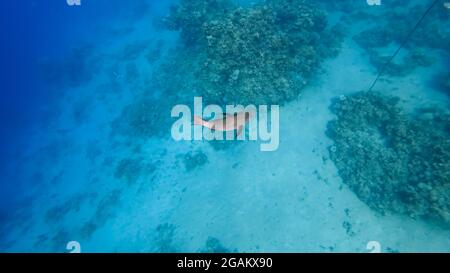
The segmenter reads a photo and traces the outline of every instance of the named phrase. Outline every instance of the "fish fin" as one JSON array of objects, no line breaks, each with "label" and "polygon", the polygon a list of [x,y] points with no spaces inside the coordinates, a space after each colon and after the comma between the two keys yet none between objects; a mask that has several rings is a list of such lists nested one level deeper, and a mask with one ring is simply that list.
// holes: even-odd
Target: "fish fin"
[{"label": "fish fin", "polygon": [[239,126],[239,127],[237,131],[237,136],[240,136],[243,130],[243,126]]},{"label": "fish fin", "polygon": [[194,115],[194,125],[197,125],[204,126],[205,122],[201,117]]}]

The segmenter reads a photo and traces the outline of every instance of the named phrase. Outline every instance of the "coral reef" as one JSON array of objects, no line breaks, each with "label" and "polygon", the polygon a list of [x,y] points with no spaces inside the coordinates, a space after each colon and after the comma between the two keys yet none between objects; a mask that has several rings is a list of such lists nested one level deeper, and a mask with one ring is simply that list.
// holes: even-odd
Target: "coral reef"
[{"label": "coral reef", "polygon": [[[416,5],[410,8],[394,9],[387,10],[375,20],[382,23],[367,29],[354,36],[354,40],[368,53],[371,62],[378,70],[386,63],[393,51],[386,55],[379,51],[393,44],[396,46],[402,44],[406,36],[421,17],[426,8],[424,5]],[[416,68],[422,66],[428,66],[433,64],[434,60],[428,56],[430,49],[437,49],[449,53],[450,35],[449,26],[449,15],[446,9],[435,7],[410,38],[404,49],[407,55],[401,63],[394,63],[385,71],[388,75],[395,76],[403,76],[410,73]]]},{"label": "coral reef", "polygon": [[412,217],[419,217],[434,220],[445,225],[450,225],[450,115],[435,109],[416,109],[412,114],[406,114],[398,104],[398,99],[375,93],[360,92],[350,96],[343,96],[332,104],[332,111],[337,115],[337,119],[329,123],[327,133],[334,143],[330,150],[330,155],[336,166],[344,182],[371,208],[381,213],[392,212],[406,214]]},{"label": "coral reef", "polygon": [[184,46],[196,46],[203,38],[202,28],[204,23],[222,16],[235,7],[230,0],[181,0],[179,5],[173,6],[171,7],[171,11],[169,15],[163,19],[163,23],[169,30],[180,31],[181,38]]},{"label": "coral reef", "polygon": [[180,31],[184,47],[189,47],[191,58],[170,61],[177,63],[191,63],[188,67],[194,74],[197,81],[196,90],[208,100],[215,103],[268,104],[279,104],[296,98],[307,81],[317,70],[323,58],[335,55],[340,44],[338,28],[328,29],[326,17],[322,11],[302,0],[268,0],[248,8],[235,7],[226,1],[202,0],[204,1],[182,0],[179,5],[173,8],[171,13],[165,20],[169,29]]},{"label": "coral reef", "polygon": [[[448,44],[450,44],[450,30],[448,29],[450,17],[450,15],[446,9],[437,6],[436,8],[432,9],[428,17],[418,28],[412,37],[408,46],[411,47],[427,47],[449,51]],[[389,12],[385,15],[388,22],[394,22],[389,24],[388,31],[393,40],[400,43],[422,15],[426,8],[426,5],[417,5],[408,10]]]}]

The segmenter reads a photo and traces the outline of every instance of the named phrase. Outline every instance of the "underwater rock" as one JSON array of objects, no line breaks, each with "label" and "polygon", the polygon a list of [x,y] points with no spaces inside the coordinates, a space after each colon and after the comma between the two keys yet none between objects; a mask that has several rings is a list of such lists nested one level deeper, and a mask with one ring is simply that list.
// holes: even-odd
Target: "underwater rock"
[{"label": "underwater rock", "polygon": [[386,250],[387,253],[401,253],[399,251],[390,247],[387,247]]},{"label": "underwater rock", "polygon": [[180,35],[183,42],[183,45],[188,47],[197,45],[197,44],[202,38],[202,28],[204,23],[214,19],[219,18],[234,8],[232,1],[228,0],[181,0],[179,4],[171,7],[171,10],[169,15],[163,19],[163,23],[167,29],[175,31],[180,31]]},{"label": "underwater rock", "polygon": [[85,46],[81,47],[73,48],[69,54],[62,60],[48,58],[40,60],[41,75],[46,83],[53,87],[59,88],[64,87],[77,87],[91,80],[99,69],[101,61],[97,57],[93,57],[91,53],[94,49],[90,46]]},{"label": "underwater rock", "polygon": [[62,253],[66,251],[66,245],[70,240],[70,233],[63,229],[61,229],[51,238],[51,242],[52,248],[51,252],[60,253]]},{"label": "underwater rock", "polygon": [[122,159],[117,165],[115,170],[114,177],[118,179],[123,179],[130,185],[135,183],[140,176],[142,168],[142,161],[138,159],[131,159],[125,158],[127,159]]},{"label": "underwater rock", "polygon": [[435,77],[435,87],[440,91],[444,93],[449,96],[450,96],[450,73],[446,72],[438,75]]},{"label": "underwater rock", "polygon": [[352,226],[348,221],[344,221],[342,225],[345,230],[347,235],[351,237],[355,236],[355,232],[353,231]]},{"label": "underwater rock", "polygon": [[54,206],[47,210],[45,217],[45,221],[52,224],[61,222],[66,215],[71,212],[78,212],[83,204],[88,200],[95,197],[95,193],[83,192],[85,193],[80,193],[75,195],[71,197],[61,204]]},{"label": "underwater rock", "polygon": [[155,234],[155,252],[160,253],[172,253],[177,252],[177,248],[174,244],[174,235],[176,227],[171,224],[165,223],[157,226]]},{"label": "underwater rock", "polygon": [[116,179],[124,180],[128,185],[132,185],[136,183],[139,178],[143,175],[150,175],[154,173],[157,169],[158,165],[161,162],[157,161],[148,163],[144,159],[140,158],[125,158],[118,162],[116,167],[114,175]]},{"label": "underwater rock", "polygon": [[413,114],[407,115],[398,104],[398,99],[375,93],[360,92],[342,99],[336,99],[333,103],[331,109],[337,115],[337,119],[329,122],[327,134],[334,142],[333,149],[330,148],[330,156],[338,169],[342,179],[357,195],[364,202],[373,209],[381,213],[393,212],[405,214],[415,218],[419,217],[433,220],[444,225],[450,226],[450,115],[435,109],[416,110]]},{"label": "underwater rock", "polygon": [[[426,21],[425,19],[411,38],[407,46],[411,48],[414,47],[425,47],[437,49],[441,49],[445,51],[449,50],[448,46],[450,43],[450,29],[448,28],[450,20],[450,13],[443,8],[438,7],[431,10]],[[417,22],[418,18],[420,18],[426,9],[426,5],[421,5],[419,4],[408,10],[404,8],[401,13],[397,10],[391,12],[387,12],[386,17],[388,24],[387,28],[390,30],[392,38],[399,43],[403,40],[405,36]]]},{"label": "underwater rock", "polygon": [[90,239],[95,232],[98,228],[97,223],[96,225],[95,221],[90,220],[83,225],[80,231],[80,234],[83,239]]},{"label": "underwater rock", "polygon": [[173,106],[169,97],[159,100],[152,98],[144,97],[137,97],[134,102],[124,108],[120,116],[112,122],[112,133],[117,133],[129,136],[144,138],[169,136],[170,131],[169,129],[172,123],[170,113]]},{"label": "underwater rock", "polygon": [[213,141],[208,141],[208,142],[215,151],[223,151],[233,149],[240,149],[237,147],[239,147],[244,143],[240,142],[231,141],[223,140],[211,140]]},{"label": "underwater rock", "polygon": [[401,76],[405,76],[409,74],[419,67],[428,67],[432,65],[435,60],[429,56],[425,54],[422,50],[418,49],[414,49],[407,52],[409,53],[400,61],[394,60],[391,61],[388,66],[384,65],[390,60],[391,56],[386,55],[382,55],[376,51],[372,50],[368,52],[370,61],[373,66],[379,71],[384,68],[384,73],[391,76],[395,76],[399,77]]},{"label": "underwater rock", "polygon": [[126,67],[125,78],[127,83],[132,83],[136,82],[139,78],[139,71],[136,64],[133,62],[129,62]]},{"label": "underwater rock", "polygon": [[116,190],[112,191],[102,198],[99,203],[95,212],[95,214],[94,218],[98,222],[102,223],[104,222],[112,216],[115,209],[120,200],[120,197],[122,193],[121,190]]},{"label": "underwater rock", "polygon": [[48,242],[50,238],[49,239],[49,234],[40,234],[36,239],[33,245],[33,247],[38,248],[44,246],[42,245],[48,244]]},{"label": "underwater rock", "polygon": [[445,80],[444,84],[445,90],[446,88],[446,93],[450,94],[450,75],[449,77],[448,75],[447,80]]},{"label": "underwater rock", "polygon": [[[428,54],[429,49],[438,49],[449,54],[450,35],[449,24],[450,14],[442,8],[434,8],[429,13],[427,19],[422,22],[411,36],[403,49],[407,51],[407,57],[400,63],[392,63],[385,71],[388,75],[395,76],[403,76],[409,74],[416,68],[420,66],[430,66],[435,61]],[[381,69],[390,57],[391,52],[389,56],[383,56],[378,50],[389,47],[392,43],[399,45],[403,44],[406,34],[411,32],[412,27],[416,25],[417,21],[426,9],[425,5],[416,5],[411,8],[393,9],[388,10],[380,17],[377,20],[379,24],[354,36],[356,43],[366,51],[369,56],[371,62],[377,69]]]},{"label": "underwater rock", "polygon": [[[379,24],[371,28],[364,31],[358,35],[357,42],[364,48],[370,48],[387,46],[390,42],[395,42],[399,44],[403,43],[406,36],[416,24],[418,19],[421,18],[427,7],[426,5],[418,4],[410,8],[406,7],[399,9],[390,8],[380,15],[377,20]],[[450,44],[450,35],[449,24],[450,14],[444,8],[436,7],[430,11],[425,21],[424,19],[407,42],[406,48],[424,47],[427,48],[441,49],[445,51],[449,50],[447,45]],[[399,5],[404,6],[404,2],[400,0]]]},{"label": "underwater rock", "polygon": [[[390,62],[388,66],[385,66],[387,62],[391,60],[391,53],[387,54],[382,54],[377,46],[372,47],[372,45],[366,47],[366,44],[372,44],[366,40],[364,37],[366,33],[364,32],[354,37],[358,44],[364,47],[371,63],[379,72],[384,68],[384,73],[391,76],[405,76],[409,74],[419,67],[428,67],[435,63],[435,59],[428,55],[425,49],[421,48],[416,48],[407,50],[406,56],[402,58],[398,57]],[[367,34],[368,35],[374,34],[370,30]]]},{"label": "underwater rock", "polygon": [[326,17],[322,11],[302,0],[268,0],[248,8],[235,7],[227,1],[216,1],[206,0],[200,1],[184,0],[173,8],[171,14],[166,18],[168,29],[181,31],[182,41],[186,51],[190,52],[188,58],[172,59],[171,62],[180,63],[190,63],[186,71],[175,68],[178,73],[171,73],[177,75],[193,70],[197,90],[209,102],[221,104],[233,103],[242,104],[280,104],[295,99],[309,78],[313,76],[323,59],[336,54],[340,44],[338,28],[328,29]]},{"label": "underwater rock", "polygon": [[[207,242],[206,240],[205,247],[201,250],[199,251],[202,253],[231,253],[231,251],[223,246],[219,240],[217,238],[213,237],[208,237]],[[236,251],[233,252],[237,252],[237,249]]]},{"label": "underwater rock", "polygon": [[116,207],[120,201],[120,197],[123,191],[117,189],[110,192],[103,197],[99,202],[96,209],[94,214],[90,220],[85,223],[81,228],[80,233],[82,237],[86,239],[90,239],[93,233],[99,228],[105,224],[112,217],[113,217],[115,212],[117,208]]},{"label": "underwater rock", "polygon": [[137,59],[149,46],[149,42],[147,41],[137,41],[139,42],[132,43],[125,46],[122,51],[119,57],[123,60],[131,61]]},{"label": "underwater rock", "polygon": [[201,151],[197,151],[195,152],[189,152],[183,155],[183,161],[186,171],[189,172],[204,165],[208,163],[208,159],[205,153]]},{"label": "underwater rock", "polygon": [[[367,2],[365,1],[343,0],[336,1],[322,0],[315,0],[320,6],[328,11],[332,12],[336,11],[340,11],[346,14],[359,14],[362,12],[367,10]],[[366,12],[368,13],[362,13],[366,16],[370,14],[370,12]]]},{"label": "underwater rock", "polygon": [[162,40],[158,40],[148,52],[145,56],[148,62],[151,64],[157,61],[161,56],[163,52],[163,47],[164,43]]}]

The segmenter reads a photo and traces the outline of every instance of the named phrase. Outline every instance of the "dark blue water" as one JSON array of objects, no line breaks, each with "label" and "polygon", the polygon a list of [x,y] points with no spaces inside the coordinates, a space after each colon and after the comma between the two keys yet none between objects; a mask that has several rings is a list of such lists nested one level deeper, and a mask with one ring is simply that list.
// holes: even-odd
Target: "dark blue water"
[{"label": "dark blue water", "polygon": [[74,48],[85,45],[96,45],[108,36],[108,25],[124,19],[133,20],[149,8],[144,1],[136,1],[130,4],[115,0],[83,1],[81,6],[68,6],[65,0],[53,1],[8,1],[3,3],[0,12],[0,32],[3,38],[0,44],[0,81],[2,85],[0,96],[0,122],[2,130],[0,136],[0,166],[2,173],[6,174],[5,179],[1,179],[0,192],[0,210],[11,208],[11,202],[20,196],[18,184],[26,183],[26,181],[17,181],[16,168],[10,166],[11,161],[17,162],[25,149],[30,145],[29,138],[33,127],[58,114],[51,110],[53,105],[65,91],[53,88],[43,79],[41,63],[42,59],[60,60]]}]

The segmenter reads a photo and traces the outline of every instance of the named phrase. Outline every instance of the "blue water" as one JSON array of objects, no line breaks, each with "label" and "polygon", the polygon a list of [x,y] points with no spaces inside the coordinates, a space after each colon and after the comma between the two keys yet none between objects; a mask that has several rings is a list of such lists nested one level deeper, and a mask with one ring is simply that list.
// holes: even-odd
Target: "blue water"
[{"label": "blue water", "polygon": [[[1,33],[5,38],[1,45],[1,57],[3,61],[1,73],[1,79],[3,83],[1,105],[1,122],[3,126],[1,137],[2,152],[1,157],[2,167],[16,157],[26,147],[33,144],[28,142],[27,136],[30,128],[45,117],[44,105],[50,105],[59,99],[60,95],[53,92],[43,82],[40,75],[39,59],[43,57],[60,58],[67,54],[73,45],[89,42],[95,43],[96,39],[101,39],[102,34],[90,31],[91,24],[105,23],[120,17],[124,8],[111,1],[98,1],[94,4],[88,2],[83,4],[83,8],[71,8],[63,1],[55,1],[51,3],[40,3],[36,1],[17,1],[3,4],[1,19]],[[2,202],[10,203],[18,193],[14,182],[5,180],[1,186]],[[7,213],[6,204],[2,203],[2,213]],[[15,169],[10,175],[14,176]],[[100,8],[102,12],[98,12]]]},{"label": "blue water", "polygon": [[[1,121],[5,129],[1,135],[2,155],[2,162],[6,163],[16,156],[26,145],[32,145],[27,137],[35,123],[57,113],[49,113],[53,104],[58,102],[64,92],[50,88],[43,78],[40,63],[43,58],[59,60],[64,58],[74,48],[85,45],[94,45],[103,41],[109,34],[105,28],[109,25],[122,20],[132,21],[153,4],[140,1],[125,5],[119,1],[104,1],[87,1],[80,7],[72,7],[67,5],[65,1],[55,1],[51,3],[39,3],[38,1],[5,3],[1,18],[1,30],[5,38],[1,45],[1,56],[3,61],[1,77],[3,83],[1,105]],[[9,192],[16,190],[8,183],[2,183],[2,200],[6,202],[15,196]]]},{"label": "blue water", "polygon": [[[170,117],[169,107],[181,102],[192,103],[197,91],[188,83],[189,90],[171,90],[180,87],[165,80],[158,67],[173,56],[181,42],[178,33],[162,28],[158,22],[169,11],[170,1],[164,3],[148,0],[127,1],[113,0],[83,1],[81,6],[68,6],[64,1],[10,1],[3,3],[0,12],[0,32],[3,38],[0,44],[1,80],[0,120],[2,127],[0,138],[0,252],[67,252],[66,245],[69,241],[79,241],[84,252],[194,252],[202,251],[277,252],[367,252],[366,246],[369,241],[379,241],[383,251],[416,252],[450,252],[449,228],[423,218],[392,212],[384,215],[374,210],[346,186],[329,155],[329,147],[334,144],[326,134],[327,123],[335,117],[329,109],[332,99],[366,89],[376,76],[376,71],[367,54],[351,37],[367,26],[364,22],[347,27],[340,53],[323,61],[323,70],[317,72],[298,99],[291,100],[280,108],[280,148],[272,153],[260,152],[259,143],[243,142],[217,147],[205,142],[175,142],[164,119]],[[400,97],[405,108],[436,106],[448,110],[448,91],[436,80],[437,76],[448,77],[449,47],[429,50],[431,57],[438,60],[426,68],[420,67],[400,76],[390,76],[377,87],[379,92]],[[121,117],[139,107],[142,97],[153,110],[143,122],[145,133],[132,131]],[[327,8],[329,22],[336,22],[348,11]],[[165,92],[158,78],[173,92],[188,95],[178,100]],[[396,47],[395,43],[383,49],[389,52]],[[247,6],[249,1],[234,1]],[[411,242],[410,233],[417,235]]]}]

